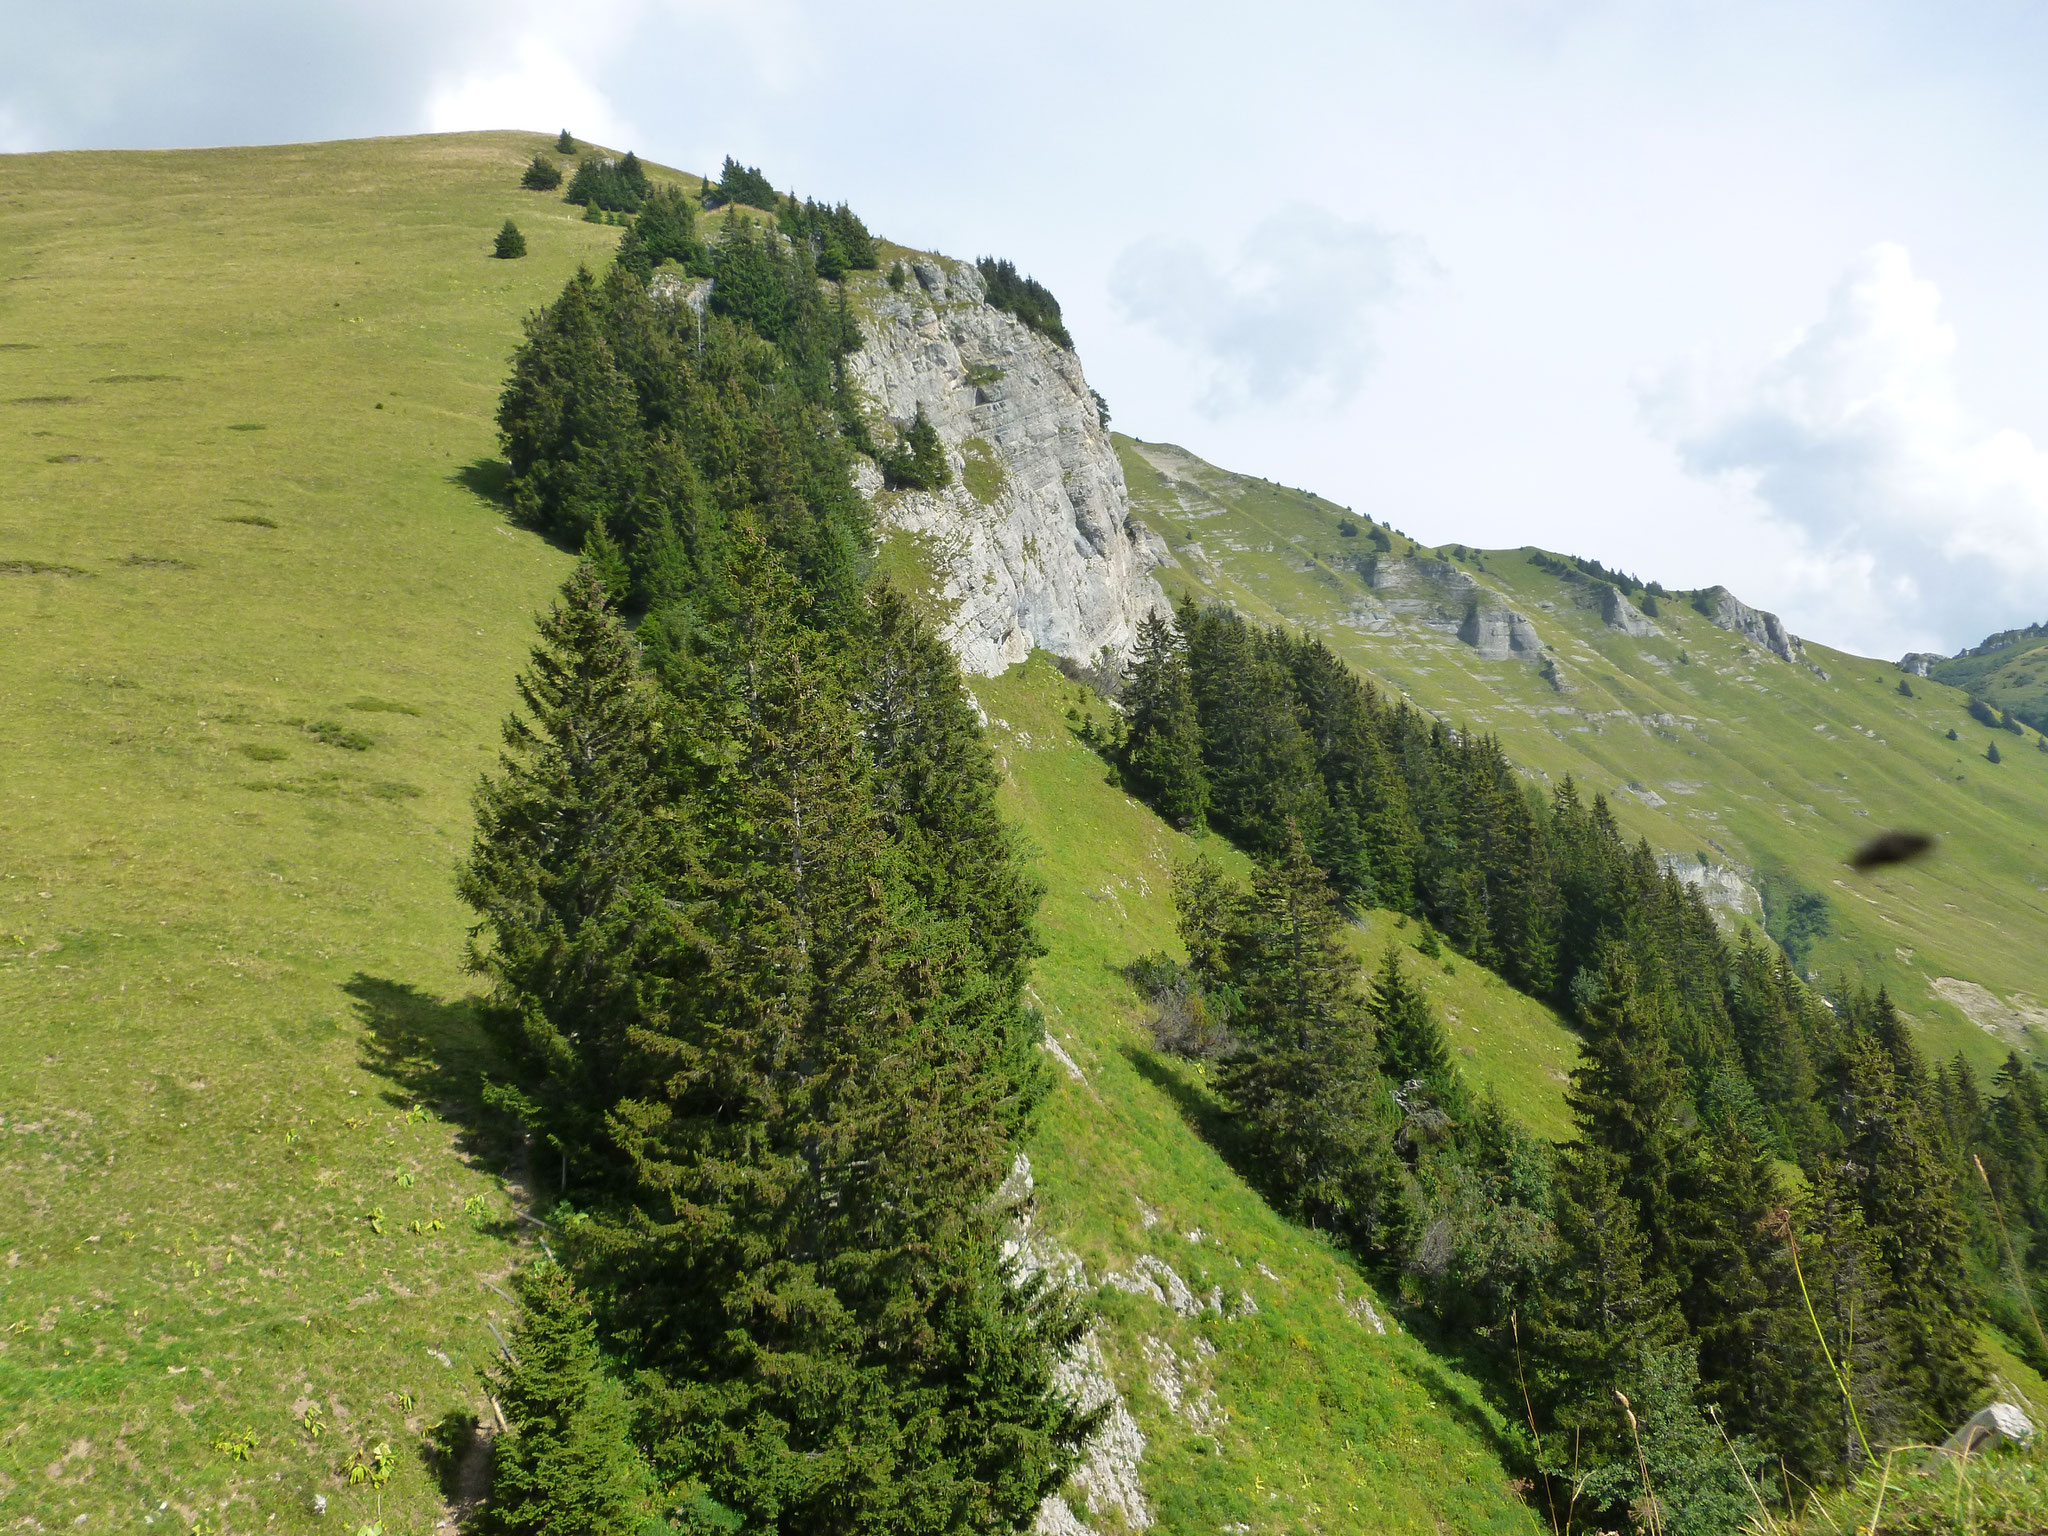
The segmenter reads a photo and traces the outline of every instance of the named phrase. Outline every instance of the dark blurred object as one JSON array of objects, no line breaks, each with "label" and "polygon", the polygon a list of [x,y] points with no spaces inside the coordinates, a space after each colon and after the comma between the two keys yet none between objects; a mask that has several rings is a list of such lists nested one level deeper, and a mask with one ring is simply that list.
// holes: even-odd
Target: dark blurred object
[{"label": "dark blurred object", "polygon": [[1935,838],[1921,833],[1895,830],[1883,833],[1864,844],[1851,855],[1848,862],[1855,870],[1867,873],[1876,869],[1905,862],[1920,856],[1933,848]]}]

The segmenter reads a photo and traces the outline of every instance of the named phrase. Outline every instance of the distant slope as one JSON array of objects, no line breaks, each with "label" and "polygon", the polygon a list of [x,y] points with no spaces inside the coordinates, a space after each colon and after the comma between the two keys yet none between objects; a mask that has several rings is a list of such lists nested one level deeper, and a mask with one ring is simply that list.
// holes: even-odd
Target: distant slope
[{"label": "distant slope", "polygon": [[2037,729],[2048,724],[2048,626],[2038,625],[1990,637],[1983,643],[1949,659],[1932,661],[1929,676],[1980,698]]},{"label": "distant slope", "polygon": [[[514,675],[569,557],[504,520],[492,414],[521,318],[618,237],[516,180],[542,135],[488,134],[245,150],[0,157],[0,781],[8,785],[0,883],[0,1509],[45,1528],[316,1531],[433,1529],[448,1507],[423,1438],[451,1413],[490,1414],[477,1378],[510,1311],[497,1287],[522,1250],[515,1209],[550,1204],[545,1168],[525,1188],[494,1177],[472,1102],[480,1062],[452,874],[469,841],[468,791],[493,758]],[[1495,1452],[1496,1421],[1467,1380],[1397,1329],[1355,1271],[1312,1235],[1274,1217],[1203,1138],[1216,1122],[1198,1074],[1150,1053],[1121,965],[1172,940],[1166,862],[1185,843],[1121,794],[1064,728],[1060,679],[1042,662],[978,684],[1048,888],[1039,998],[1084,1081],[1062,1077],[1033,1153],[1040,1207],[1033,1237],[1072,1253],[1104,1290],[1103,1359],[1145,1442],[1135,1485],[1160,1530],[1533,1531]],[[1557,1125],[1556,1072],[1570,1042],[1547,1011],[1509,999],[1492,1020],[1488,978],[1462,963],[1425,979],[1461,1020],[1468,1067],[1539,1125]],[[525,261],[490,260],[490,236],[511,215],[529,239]],[[347,1478],[382,1443],[396,1454],[382,1495]],[[1181,1316],[1161,1266],[1229,1309]],[[1069,1493],[1097,1532],[1124,1517]]]},{"label": "distant slope", "polygon": [[[1322,498],[1218,469],[1177,448],[1118,438],[1136,516],[1167,542],[1174,564],[1157,572],[1167,591],[1233,603],[1251,616],[1310,629],[1358,667],[1450,721],[1498,733],[1512,761],[1552,782],[1568,774],[1609,796],[1622,823],[1735,908],[1759,917],[1754,887],[1771,886],[1781,900],[1804,888],[1826,895],[1834,932],[1816,941],[1806,965],[1831,981],[1839,970],[1888,986],[1939,1057],[1961,1050],[1983,1068],[2015,1048],[2048,1058],[2048,823],[2048,758],[2035,731],[2018,738],[1971,721],[1962,691],[1918,678],[1905,698],[1896,666],[1806,644],[1802,666],[1713,624],[1679,597],[1665,601],[1656,619],[1602,611],[1595,586],[1568,582],[1532,562],[1533,549],[1407,555],[1407,540],[1377,559],[1367,538],[1341,536],[1349,514]],[[1941,834],[1940,856],[1874,879],[1844,868],[1844,856],[1877,828],[1920,827]]]}]

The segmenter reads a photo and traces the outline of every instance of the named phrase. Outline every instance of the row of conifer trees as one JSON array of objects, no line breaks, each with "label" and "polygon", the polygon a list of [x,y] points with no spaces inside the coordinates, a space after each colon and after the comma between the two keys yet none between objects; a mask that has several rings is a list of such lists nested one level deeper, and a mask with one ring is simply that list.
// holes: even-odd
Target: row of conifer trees
[{"label": "row of conifer trees", "polygon": [[[1189,975],[1155,964],[1146,980],[1209,1017],[1181,1037],[1220,1057],[1216,1082],[1242,1133],[1238,1155],[1276,1200],[1387,1268],[1456,1340],[1472,1341],[1550,1494],[1617,1515],[1643,1488],[1626,1395],[1670,1531],[1733,1530],[1752,1506],[1737,1463],[1761,1486],[1840,1476],[1889,1443],[1943,1436],[1985,1390],[1976,1326],[1987,1310],[2030,1347],[2038,1342],[2024,1279],[2048,1232],[2048,1100],[2033,1069],[2012,1058],[1987,1098],[1963,1061],[1930,1070],[1890,998],[1843,985],[1824,1000],[1776,950],[1722,936],[1701,900],[1567,779],[1546,796],[1510,767],[1494,739],[1451,730],[1348,671],[1323,644],[1192,603],[1147,621],[1122,694],[1124,729],[1102,744],[1133,789],[1182,826],[1216,825],[1255,855],[1259,872],[1241,888],[1198,861],[1177,882]],[[1438,926],[1458,950],[1558,1006],[1580,1029],[1584,1053],[1567,1096],[1577,1134],[1553,1150],[1461,1086],[1442,1027],[1392,951],[1365,988],[1341,939],[1346,908],[1373,902],[1419,918],[1426,951]],[[1999,1210],[2017,1225],[2024,1252],[2001,1249]]]},{"label": "row of conifer trees", "polygon": [[804,243],[761,235],[734,218],[705,258],[718,277],[708,314],[650,300],[638,263],[621,258],[601,282],[582,272],[528,326],[499,413],[517,512],[585,557],[541,626],[499,769],[483,783],[462,893],[478,914],[471,960],[491,984],[489,1027],[502,1060],[487,1098],[525,1129],[532,1182],[556,1209],[551,1262],[529,1270],[499,1397],[513,1432],[500,1438],[491,1522],[501,1532],[638,1532],[651,1513],[679,1529],[841,1532],[1021,1529],[1066,1474],[1092,1419],[1054,1388],[1053,1368],[1083,1322],[1071,1297],[1014,1279],[999,1259],[1000,1187],[1047,1086],[1025,993],[1038,895],[995,803],[996,775],[950,651],[896,594],[868,578],[869,523],[849,470],[859,436],[841,365],[855,332]]}]

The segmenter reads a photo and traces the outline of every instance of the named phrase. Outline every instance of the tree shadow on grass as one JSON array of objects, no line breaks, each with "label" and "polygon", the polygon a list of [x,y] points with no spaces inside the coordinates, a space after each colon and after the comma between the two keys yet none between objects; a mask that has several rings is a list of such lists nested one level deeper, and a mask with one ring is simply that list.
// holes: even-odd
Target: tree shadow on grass
[{"label": "tree shadow on grass", "polygon": [[511,491],[512,471],[508,463],[498,458],[479,458],[459,467],[449,477],[452,482],[461,486],[499,512],[513,525],[538,536],[556,548],[570,554],[579,553],[578,547],[531,519],[520,514],[515,506]]},{"label": "tree shadow on grass", "polygon": [[1166,1095],[1199,1138],[1214,1148],[1238,1175],[1251,1182],[1248,1138],[1216,1097],[1175,1072],[1155,1051],[1133,1043],[1125,1043],[1121,1051],[1140,1077]]},{"label": "tree shadow on grass", "polygon": [[458,468],[450,475],[451,480],[467,489],[482,500],[509,514],[513,505],[510,487],[512,476],[511,467],[505,460],[494,458],[479,458]]},{"label": "tree shadow on grass", "polygon": [[518,1153],[518,1131],[484,1104],[483,1089],[491,1054],[482,1027],[482,1004],[474,997],[447,1002],[407,983],[358,973],[344,986],[366,1031],[361,1065],[390,1084],[382,1098],[400,1110],[423,1104],[459,1129],[458,1146],[466,1154],[498,1169],[509,1165]]}]

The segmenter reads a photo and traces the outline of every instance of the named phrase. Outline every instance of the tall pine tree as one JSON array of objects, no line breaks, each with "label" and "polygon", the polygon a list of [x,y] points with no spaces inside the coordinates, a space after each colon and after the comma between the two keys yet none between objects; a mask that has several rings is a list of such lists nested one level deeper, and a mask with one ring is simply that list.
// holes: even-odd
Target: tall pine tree
[{"label": "tall pine tree", "polygon": [[1121,749],[1121,763],[1136,792],[1149,801],[1162,817],[1185,830],[1199,830],[1206,821],[1210,793],[1202,763],[1202,738],[1191,679],[1181,639],[1171,622],[1154,609],[1140,625],[1131,671],[1122,694],[1127,730]]}]

